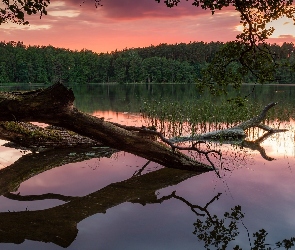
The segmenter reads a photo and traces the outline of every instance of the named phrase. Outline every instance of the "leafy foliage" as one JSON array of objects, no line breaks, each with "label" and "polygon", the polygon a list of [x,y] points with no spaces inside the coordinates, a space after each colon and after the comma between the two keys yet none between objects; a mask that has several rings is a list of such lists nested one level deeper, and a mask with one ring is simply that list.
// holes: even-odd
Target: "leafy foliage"
[{"label": "leafy foliage", "polygon": [[42,14],[47,15],[47,8],[50,3],[50,0],[12,0],[14,1],[6,0],[2,0],[2,4],[0,10],[0,24],[8,22],[12,22],[20,24],[25,24],[23,25],[29,24],[29,22],[25,20],[25,15],[30,15],[39,13],[41,18]]},{"label": "leafy foliage", "polygon": [[[231,42],[227,43],[213,42],[208,43],[196,42],[187,44],[183,43],[171,45],[165,44],[143,48],[136,48],[98,54],[89,50],[73,51],[67,49],[55,48],[51,46],[26,46],[21,42],[0,42],[0,83],[15,82],[48,83],[59,81],[66,83],[93,83],[108,82],[131,83],[193,83],[198,82],[201,90],[208,86],[212,93],[225,92],[228,84],[232,82],[234,87],[238,88],[241,82],[257,82],[270,81],[278,83],[291,83],[295,81],[295,58],[294,54],[295,48],[292,43],[285,43],[281,46],[277,45],[270,45],[266,48],[276,57],[277,66],[275,68],[269,61],[269,54],[264,52],[263,48],[258,52],[256,61],[251,60],[250,52],[244,55],[236,54],[234,59],[228,58],[233,55],[235,50],[240,51],[244,45]],[[260,75],[261,80],[255,78],[256,71],[250,68],[260,69],[264,73]],[[237,62],[239,56],[243,57],[245,64]],[[219,84],[215,84],[213,78],[218,80]]]},{"label": "leafy foliage", "polygon": [[[277,65],[274,54],[272,54],[267,45],[266,41],[274,32],[274,27],[267,27],[267,24],[284,16],[291,19],[295,22],[295,7],[292,0],[249,0],[245,1],[239,0],[194,0],[192,4],[206,10],[210,10],[213,14],[217,11],[229,7],[233,7],[240,15],[240,22],[244,30],[237,35],[237,39],[223,47],[216,55],[213,61],[205,70],[204,76],[199,82],[201,87],[208,86],[214,94],[226,91],[224,87],[233,84],[236,88],[240,86],[244,77],[250,74],[254,77],[255,82],[262,83],[275,80],[275,69]],[[181,0],[167,0],[163,2],[170,8],[178,5]],[[160,2],[160,0],[155,1]]]},{"label": "leafy foliage", "polygon": [[[263,42],[273,33],[274,29],[273,27],[267,28],[266,24],[281,17],[285,16],[294,20],[295,22],[295,8],[292,0],[249,0],[245,1],[239,0],[193,0],[192,5],[199,7],[205,10],[210,10],[212,14],[227,7],[233,7],[240,15],[240,22],[243,27],[243,32],[236,37],[244,43],[250,45],[250,47],[254,47],[258,43]],[[164,2],[169,8],[176,6],[180,3],[180,0],[165,0]],[[160,0],[156,0],[154,1],[160,2]]]},{"label": "leafy foliage", "polygon": [[291,249],[295,244],[295,237],[291,237],[290,239],[284,239],[283,241],[279,242],[276,243],[276,245],[278,248],[283,247],[286,249]]}]

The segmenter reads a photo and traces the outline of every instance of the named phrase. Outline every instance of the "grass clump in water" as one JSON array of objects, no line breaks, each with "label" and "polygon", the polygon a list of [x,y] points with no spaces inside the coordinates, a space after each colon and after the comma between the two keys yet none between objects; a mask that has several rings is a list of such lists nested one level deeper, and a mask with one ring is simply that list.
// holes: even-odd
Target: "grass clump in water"
[{"label": "grass clump in water", "polygon": [[[170,136],[181,136],[185,130],[185,132],[191,131],[189,132],[193,134],[209,132],[210,131],[229,128],[258,115],[264,108],[265,104],[255,103],[246,100],[242,102],[223,100],[197,100],[193,101],[189,101],[181,102],[155,101],[143,103],[142,111],[143,117],[147,118],[150,124],[156,127],[163,132],[170,131]],[[288,121],[292,115],[289,108],[284,105],[279,105],[269,111],[265,123],[269,124],[274,121],[279,122],[284,121]]]}]

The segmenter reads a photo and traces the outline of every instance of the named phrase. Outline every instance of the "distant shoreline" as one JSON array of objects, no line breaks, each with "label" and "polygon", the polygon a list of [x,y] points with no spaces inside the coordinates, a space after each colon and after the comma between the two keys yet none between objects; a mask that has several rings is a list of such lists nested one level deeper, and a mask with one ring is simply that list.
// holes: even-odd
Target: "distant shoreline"
[{"label": "distant shoreline", "polygon": [[[134,83],[128,83],[108,82],[102,82],[100,83],[64,83],[65,86],[70,86],[77,85],[75,86],[82,85],[195,85],[198,83],[178,83],[174,82],[166,83],[142,83],[138,82]],[[47,87],[51,85],[53,85],[53,83],[4,83],[0,83],[0,87],[9,87],[14,86],[14,87],[27,85],[25,86],[40,87]],[[264,86],[262,85],[271,86],[295,86],[295,83],[289,83],[291,84],[283,83],[282,84],[276,83],[259,84],[257,83],[244,83],[240,85],[243,86]]]}]

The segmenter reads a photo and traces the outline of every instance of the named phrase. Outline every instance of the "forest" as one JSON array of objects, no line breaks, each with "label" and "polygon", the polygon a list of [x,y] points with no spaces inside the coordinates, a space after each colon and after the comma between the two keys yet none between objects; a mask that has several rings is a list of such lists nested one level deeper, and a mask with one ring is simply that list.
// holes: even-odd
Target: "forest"
[{"label": "forest", "polygon": [[[86,83],[193,83],[202,78],[202,72],[213,59],[215,55],[226,43],[218,42],[196,42],[173,44],[163,44],[141,48],[133,48],[105,53],[98,53],[88,50],[74,51],[62,48],[56,48],[52,46],[27,46],[20,42],[9,41],[11,42],[0,42],[0,83],[52,83],[56,82],[81,84]],[[281,46],[276,44],[269,44],[268,47],[277,65],[275,75],[275,80],[271,83],[293,83],[295,79],[295,63],[294,52],[295,48],[293,43],[283,43]],[[244,76],[244,83],[250,83],[255,82],[252,75]]]}]

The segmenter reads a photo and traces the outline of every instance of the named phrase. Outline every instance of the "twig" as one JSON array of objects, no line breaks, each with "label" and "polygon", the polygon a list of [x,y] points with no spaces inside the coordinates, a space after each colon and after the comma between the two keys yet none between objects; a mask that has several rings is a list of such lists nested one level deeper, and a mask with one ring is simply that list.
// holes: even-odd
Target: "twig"
[{"label": "twig", "polygon": [[116,123],[111,123],[121,128],[123,128],[130,131],[136,131],[144,134],[157,136],[165,143],[171,147],[172,151],[175,151],[175,149],[182,150],[192,150],[197,152],[200,154],[204,154],[214,169],[215,169],[214,165],[210,160],[208,156],[208,154],[213,153],[215,153],[221,156],[221,152],[216,150],[204,151],[197,148],[194,146],[198,143],[202,143],[204,141],[200,141],[194,144],[190,147],[184,147],[176,145],[168,139],[164,137],[162,133],[154,130],[149,129],[145,127],[143,127],[127,126]]}]

